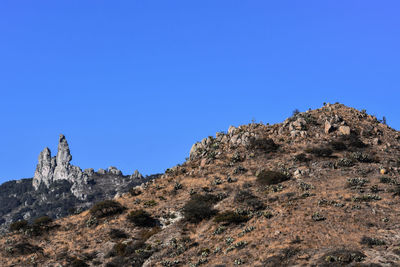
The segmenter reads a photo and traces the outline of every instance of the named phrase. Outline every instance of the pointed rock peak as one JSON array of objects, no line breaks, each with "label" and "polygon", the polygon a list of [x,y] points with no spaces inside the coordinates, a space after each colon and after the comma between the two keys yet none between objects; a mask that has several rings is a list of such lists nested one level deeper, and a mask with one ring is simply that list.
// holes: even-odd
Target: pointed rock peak
[{"label": "pointed rock peak", "polygon": [[57,165],[60,165],[67,164],[72,160],[72,156],[70,153],[70,151],[68,143],[64,135],[62,134],[60,134],[58,147],[57,158],[56,156]]},{"label": "pointed rock peak", "polygon": [[49,148],[47,147],[46,147],[40,152],[39,157],[39,162],[46,160],[50,161],[51,159],[51,152]]},{"label": "pointed rock peak", "polygon": [[60,134],[59,137],[59,143],[63,142],[67,142],[65,136],[62,134]]}]

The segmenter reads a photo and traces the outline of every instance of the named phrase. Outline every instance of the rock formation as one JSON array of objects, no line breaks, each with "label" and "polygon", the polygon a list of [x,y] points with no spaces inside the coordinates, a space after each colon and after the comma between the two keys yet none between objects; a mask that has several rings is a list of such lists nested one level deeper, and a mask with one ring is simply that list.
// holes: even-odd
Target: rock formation
[{"label": "rock formation", "polygon": [[70,164],[72,157],[67,140],[64,135],[60,134],[57,154],[55,157],[51,157],[51,152],[49,148],[45,148],[39,155],[38,162],[32,184],[35,190],[38,190],[41,185],[43,185],[48,188],[53,183],[56,181],[65,180],[72,184],[71,189],[72,194],[79,199],[83,200],[86,199],[89,190],[91,190],[91,185],[94,181],[88,182],[95,175],[109,176],[110,181],[113,181],[117,186],[122,186],[136,180],[144,177],[137,171],[128,178],[130,179],[121,179],[124,177],[121,171],[115,167],[111,166],[106,170],[100,169],[96,174],[92,168],[82,171],[80,167]]},{"label": "rock formation", "polygon": [[34,176],[33,183],[33,187],[37,190],[39,186],[42,182],[43,183],[48,187],[49,185],[52,181],[54,170],[56,163],[56,162],[55,158],[51,158],[51,153],[50,149],[46,147],[42,152],[41,151],[38,158],[38,162]]},{"label": "rock formation", "polygon": [[[38,162],[33,181],[33,187],[37,190],[42,183],[47,187],[53,182],[57,180],[67,180],[73,183],[80,182],[84,176],[81,169],[79,167],[71,165],[70,162],[72,159],[68,143],[64,135],[61,134],[59,138],[58,151],[56,157],[51,158],[51,152],[49,148],[45,148],[39,155]],[[89,175],[85,175],[86,177]]]}]

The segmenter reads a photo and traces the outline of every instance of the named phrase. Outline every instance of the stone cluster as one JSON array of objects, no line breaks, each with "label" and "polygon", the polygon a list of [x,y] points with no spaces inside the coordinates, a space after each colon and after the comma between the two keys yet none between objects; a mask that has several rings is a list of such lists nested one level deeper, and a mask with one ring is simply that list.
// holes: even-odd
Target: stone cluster
[{"label": "stone cluster", "polygon": [[[256,133],[251,131],[249,127],[241,126],[238,127],[230,126],[226,134],[221,132],[216,133],[216,137],[215,138],[211,136],[203,139],[199,142],[195,143],[192,147],[190,151],[190,159],[201,158],[213,151],[215,151],[221,146],[227,144],[231,146],[248,146],[252,138],[256,139],[259,137]],[[258,126],[255,123],[254,126]]]}]

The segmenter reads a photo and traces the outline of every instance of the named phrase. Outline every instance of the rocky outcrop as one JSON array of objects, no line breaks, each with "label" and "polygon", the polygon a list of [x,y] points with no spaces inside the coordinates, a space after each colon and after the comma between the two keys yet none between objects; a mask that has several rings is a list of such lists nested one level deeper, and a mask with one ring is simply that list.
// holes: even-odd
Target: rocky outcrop
[{"label": "rocky outcrop", "polygon": [[70,152],[69,146],[65,136],[61,134],[59,140],[57,155],[54,157],[51,156],[51,152],[49,148],[45,148],[39,155],[38,162],[32,184],[35,190],[38,190],[42,185],[48,188],[54,182],[63,180],[68,181],[71,185],[70,192],[76,197],[81,200],[86,200],[88,193],[92,189],[92,185],[97,182],[92,178],[96,176],[98,181],[100,176],[107,176],[116,186],[121,187],[144,177],[137,171],[132,176],[125,177],[120,170],[112,166],[107,169],[107,171],[103,169],[99,169],[97,173],[91,168],[82,171],[80,167],[71,164],[72,156]]},{"label": "rocky outcrop", "polygon": [[61,134],[59,138],[58,151],[56,157],[51,158],[51,152],[49,148],[46,148],[40,153],[37,166],[33,180],[33,187],[37,190],[42,183],[47,187],[55,181],[60,180],[67,180],[74,184],[83,182],[84,176],[82,171],[79,167],[71,165],[70,162],[72,159],[68,143],[64,135]]},{"label": "rocky outcrop", "polygon": [[42,152],[41,151],[38,158],[38,162],[34,176],[33,183],[33,187],[38,190],[39,185],[42,183],[46,185],[48,187],[52,181],[55,165],[56,167],[56,159],[51,157],[51,153],[50,149],[46,147]]},{"label": "rocky outcrop", "polygon": [[135,170],[135,172],[129,177],[132,179],[142,179],[144,178],[142,174],[137,170]]}]

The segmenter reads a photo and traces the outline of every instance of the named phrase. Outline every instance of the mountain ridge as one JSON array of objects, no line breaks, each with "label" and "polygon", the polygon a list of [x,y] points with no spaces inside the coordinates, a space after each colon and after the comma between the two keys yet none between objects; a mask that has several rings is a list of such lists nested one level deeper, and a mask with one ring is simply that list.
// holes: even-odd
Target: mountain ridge
[{"label": "mountain ridge", "polygon": [[400,239],[398,221],[400,217],[400,133],[379,121],[373,115],[339,104],[328,104],[319,109],[297,113],[280,124],[268,125],[255,123],[229,128],[226,133],[218,133],[194,144],[187,161],[168,169],[162,176],[134,188],[111,201],[95,205],[88,211],[60,219],[41,227],[42,236],[32,236],[29,231],[34,225],[11,232],[0,239],[0,244],[4,249],[0,258],[0,263],[7,266],[41,265],[50,266],[224,266],[395,266],[400,264]]}]

